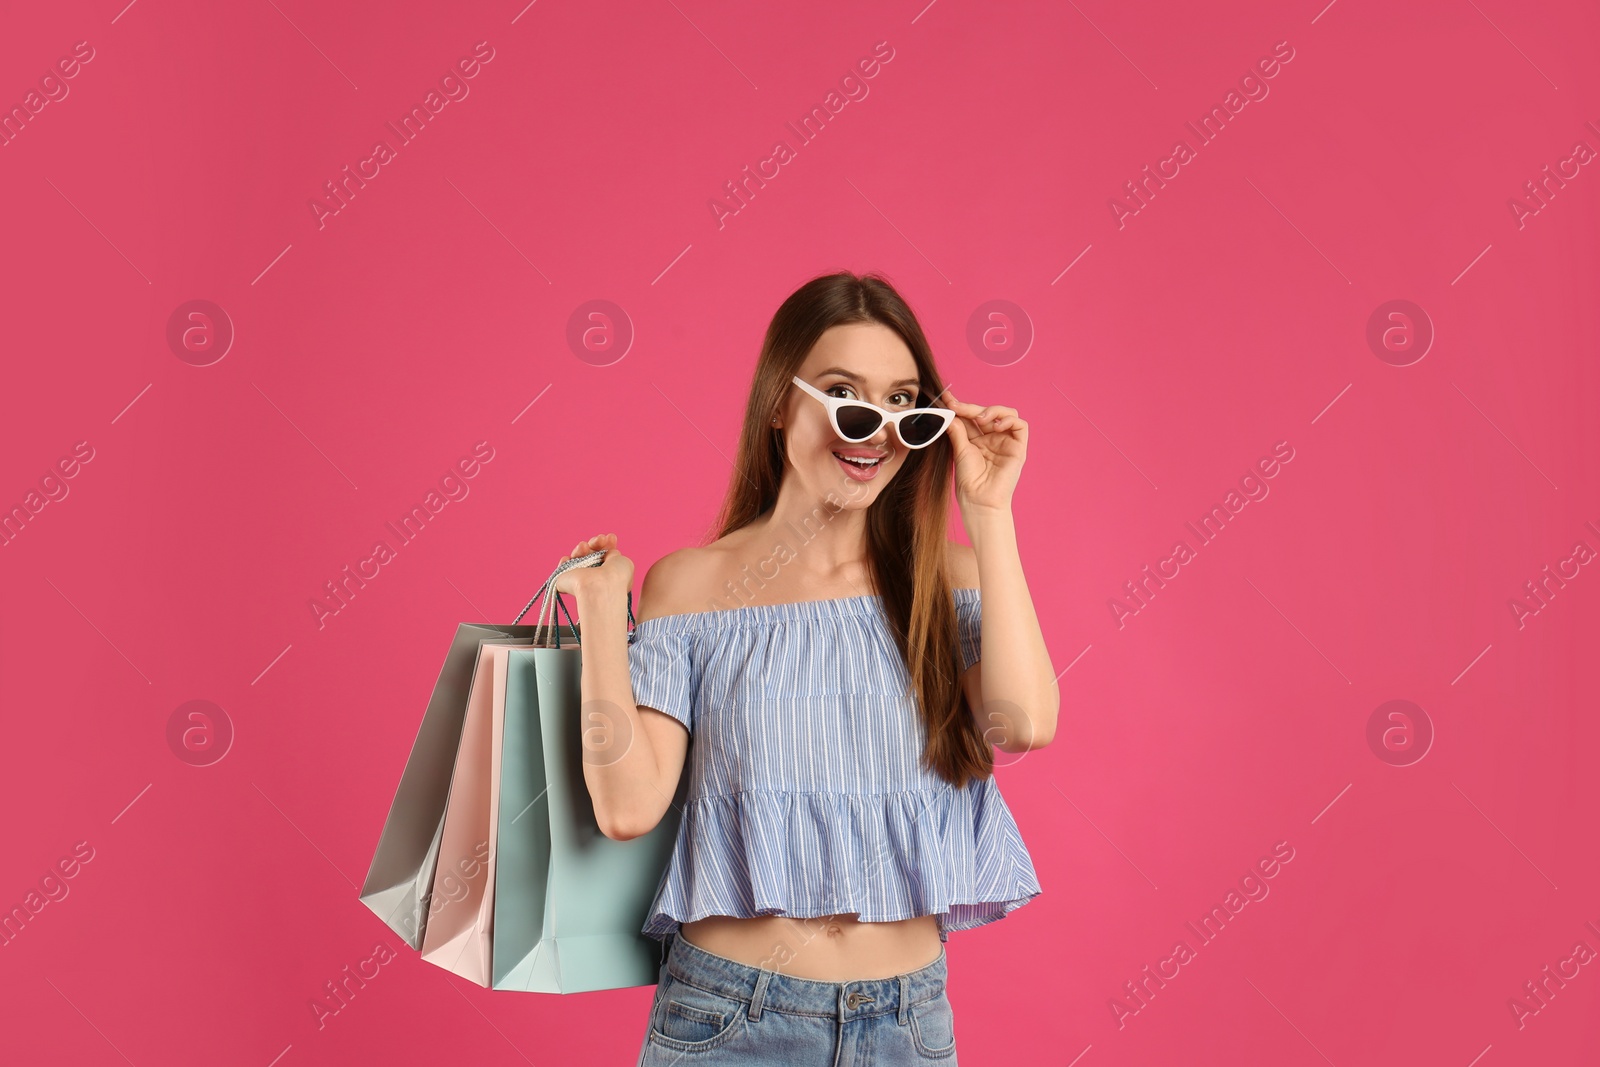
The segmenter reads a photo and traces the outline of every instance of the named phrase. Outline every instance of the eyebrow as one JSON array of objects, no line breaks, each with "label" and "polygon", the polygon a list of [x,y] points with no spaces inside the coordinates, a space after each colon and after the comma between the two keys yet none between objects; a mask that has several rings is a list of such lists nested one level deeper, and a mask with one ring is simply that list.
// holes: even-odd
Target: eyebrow
[{"label": "eyebrow", "polygon": [[[862,382],[866,380],[861,376],[853,373],[842,368],[834,367],[819,372],[819,377],[831,374],[841,376],[856,382]],[[903,379],[890,383],[891,387],[908,385],[920,387],[922,383],[917,379]]]}]

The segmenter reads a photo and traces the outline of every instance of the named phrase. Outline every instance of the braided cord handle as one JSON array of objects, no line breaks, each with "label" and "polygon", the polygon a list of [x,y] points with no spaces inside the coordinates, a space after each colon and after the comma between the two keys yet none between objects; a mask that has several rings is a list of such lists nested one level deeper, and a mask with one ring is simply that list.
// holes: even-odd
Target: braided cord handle
[{"label": "braided cord handle", "polygon": [[[563,573],[576,567],[599,566],[603,561],[607,551],[602,550],[564,561],[556,568],[513,621],[513,625],[517,624],[535,604],[539,602],[539,611],[536,617],[536,633],[547,626],[554,631],[555,647],[560,649],[561,633],[555,609],[565,616],[575,642],[579,639],[578,631],[562,596],[559,592],[554,592],[555,581]],[[632,610],[632,595],[630,589],[627,595],[627,611],[629,623],[637,626]]]}]

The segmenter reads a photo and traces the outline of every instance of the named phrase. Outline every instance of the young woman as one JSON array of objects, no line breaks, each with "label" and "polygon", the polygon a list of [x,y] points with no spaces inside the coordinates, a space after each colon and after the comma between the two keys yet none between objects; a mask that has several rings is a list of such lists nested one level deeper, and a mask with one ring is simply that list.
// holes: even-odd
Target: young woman
[{"label": "young woman", "polygon": [[[667,554],[645,574],[635,630],[627,632],[626,600],[635,570],[609,533],[575,545],[572,556],[605,549],[603,564],[562,573],[556,589],[574,595],[583,624],[584,774],[602,832],[618,840],[649,832],[670,808],[686,766],[690,775],[674,850],[643,932],[667,943],[639,1064],[902,1064],[955,1059],[954,1016],[945,990],[947,933],[1000,919],[1042,892],[1018,828],[993,779],[993,747],[1016,754],[1050,743],[1060,697],[1020,560],[1010,504],[1026,454],[1027,425],[1013,408],[960,402],[944,384],[920,326],[905,302],[883,278],[840,273],[810,280],[779,307],[764,338],[716,541]],[[946,540],[952,467],[958,506],[971,546]]]}]

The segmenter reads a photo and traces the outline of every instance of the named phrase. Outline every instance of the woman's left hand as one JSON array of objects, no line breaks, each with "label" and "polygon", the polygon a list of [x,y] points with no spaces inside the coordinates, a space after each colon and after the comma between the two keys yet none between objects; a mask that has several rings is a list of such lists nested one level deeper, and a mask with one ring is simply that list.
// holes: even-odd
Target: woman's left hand
[{"label": "woman's left hand", "polygon": [[954,452],[955,478],[958,503],[964,512],[971,507],[1000,511],[1008,509],[1026,456],[1028,425],[1013,408],[999,405],[982,406],[957,400],[948,388],[942,395],[957,415],[949,429]]}]

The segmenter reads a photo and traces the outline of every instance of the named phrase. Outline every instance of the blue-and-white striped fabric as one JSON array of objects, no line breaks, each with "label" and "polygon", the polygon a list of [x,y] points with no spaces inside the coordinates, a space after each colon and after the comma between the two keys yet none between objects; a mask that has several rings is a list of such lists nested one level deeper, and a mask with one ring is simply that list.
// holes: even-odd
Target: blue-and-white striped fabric
[{"label": "blue-and-white striped fabric", "polygon": [[[628,642],[635,702],[670,715],[690,729],[688,794],[671,860],[642,932],[661,940],[683,923],[713,915],[814,917],[855,912],[861,921],[891,921],[935,913],[941,935],[998,920],[1041,893],[1028,850],[993,777],[957,789],[919,764],[927,735],[879,596],[871,595],[676,614],[638,621]],[[954,589],[962,669],[979,660],[981,630],[979,589]]]}]

